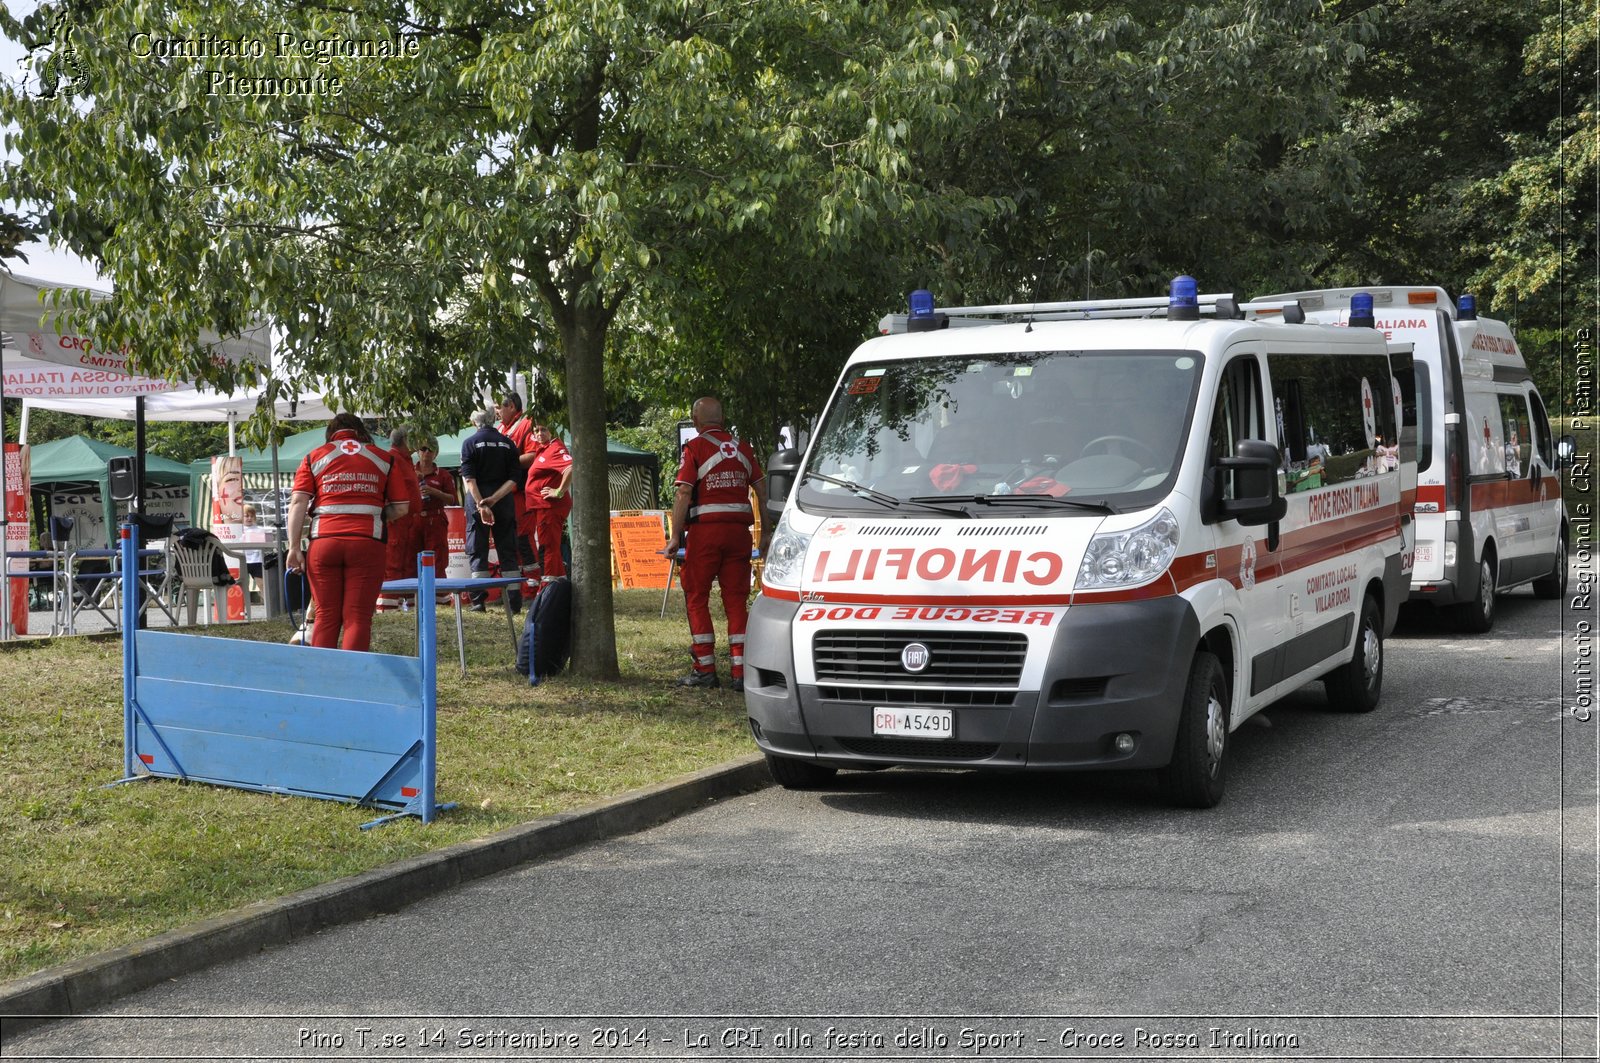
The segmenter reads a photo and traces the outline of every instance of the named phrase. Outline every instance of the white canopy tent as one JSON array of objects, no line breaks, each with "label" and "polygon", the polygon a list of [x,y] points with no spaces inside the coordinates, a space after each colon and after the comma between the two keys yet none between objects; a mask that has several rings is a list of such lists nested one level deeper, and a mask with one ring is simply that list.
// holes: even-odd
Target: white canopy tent
[{"label": "white canopy tent", "polygon": [[[20,276],[0,266],[0,397],[24,399],[24,421],[18,440],[25,440],[27,411],[31,408],[46,408],[90,416],[135,420],[189,420],[228,421],[230,451],[234,446],[233,424],[255,411],[265,389],[255,386],[227,395],[186,383],[136,375],[128,369],[128,351],[99,351],[91,339],[59,326],[46,292],[76,287]],[[270,375],[270,329],[265,322],[241,336],[224,339],[211,332],[200,336],[216,356],[235,363],[256,362]],[[333,415],[318,396],[279,396],[274,405],[281,419],[325,419]],[[9,572],[6,552],[13,547],[9,515],[0,503],[0,572]],[[9,579],[0,578],[0,637],[10,637]],[[0,499],[5,491],[5,465],[0,462]],[[94,298],[107,298],[107,292],[83,288]],[[4,438],[4,418],[0,413],[0,439]]]}]

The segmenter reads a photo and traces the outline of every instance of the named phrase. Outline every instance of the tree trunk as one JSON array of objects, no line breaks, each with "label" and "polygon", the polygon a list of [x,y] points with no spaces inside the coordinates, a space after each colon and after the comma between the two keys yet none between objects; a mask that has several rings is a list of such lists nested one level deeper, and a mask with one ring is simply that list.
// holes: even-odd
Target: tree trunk
[{"label": "tree trunk", "polygon": [[572,577],[574,603],[572,665],[573,674],[586,678],[613,679],[619,675],[615,635],[609,531],[609,483],[607,465],[604,365],[605,325],[597,313],[576,307],[562,322],[561,334],[566,364],[567,408],[572,439],[574,507],[572,513]]}]

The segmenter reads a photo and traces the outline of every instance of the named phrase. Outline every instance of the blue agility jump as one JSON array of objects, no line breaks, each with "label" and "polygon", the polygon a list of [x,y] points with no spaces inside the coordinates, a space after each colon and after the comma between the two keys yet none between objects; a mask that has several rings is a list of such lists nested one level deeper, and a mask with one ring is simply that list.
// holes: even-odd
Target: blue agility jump
[{"label": "blue agility jump", "polygon": [[[147,778],[170,778],[272,793],[306,796],[395,811],[363,826],[363,830],[411,814],[431,823],[436,813],[456,806],[436,804],[436,643],[433,554],[419,555],[418,656],[410,657],[210,637],[124,626],[124,782]],[[121,528],[124,567],[130,570],[137,545],[137,529]],[[137,588],[128,580],[123,588],[125,616],[135,616]]]}]

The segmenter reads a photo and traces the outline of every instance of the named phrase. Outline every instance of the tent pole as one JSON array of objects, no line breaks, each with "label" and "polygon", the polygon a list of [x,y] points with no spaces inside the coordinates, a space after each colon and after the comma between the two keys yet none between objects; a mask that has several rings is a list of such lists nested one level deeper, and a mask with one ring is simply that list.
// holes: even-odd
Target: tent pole
[{"label": "tent pole", "polygon": [[14,637],[11,613],[10,592],[11,588],[9,550],[9,510],[3,445],[5,436],[3,353],[0,353],[0,573],[5,573],[0,578],[0,640],[8,641]]},{"label": "tent pole", "polygon": [[[135,464],[136,490],[130,506],[135,513],[142,513],[144,506],[144,488],[146,468],[145,395],[141,394],[135,398]],[[116,541],[114,527],[113,528],[113,542]]]}]

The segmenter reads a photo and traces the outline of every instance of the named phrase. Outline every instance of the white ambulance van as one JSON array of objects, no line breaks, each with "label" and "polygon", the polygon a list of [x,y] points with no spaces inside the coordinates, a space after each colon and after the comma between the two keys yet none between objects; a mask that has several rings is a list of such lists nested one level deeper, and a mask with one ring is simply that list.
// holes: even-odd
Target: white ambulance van
[{"label": "white ambulance van", "polygon": [[1477,316],[1475,298],[1464,294],[1459,307],[1438,287],[1403,286],[1365,289],[1343,288],[1268,296],[1265,300],[1295,300],[1310,321],[1344,325],[1351,318],[1353,298],[1387,337],[1414,347],[1416,385],[1407,387],[1408,427],[1417,431],[1416,555],[1410,598],[1447,607],[1460,630],[1483,633],[1493,626],[1496,593],[1530,583],[1536,598],[1557,599],[1565,596],[1569,534],[1559,475],[1561,462],[1546,411],[1513,334],[1504,322]]},{"label": "white ambulance van", "polygon": [[1320,677],[1332,708],[1365,713],[1380,700],[1384,641],[1411,580],[1406,456],[1379,450],[1397,435],[1398,385],[1386,342],[1378,331],[1249,320],[1230,296],[1196,296],[1193,279],[1178,277],[1169,299],[934,309],[928,292],[913,293],[910,317],[885,319],[890,334],[867,341],[850,356],[804,458],[780,451],[770,469],[778,499],[793,482],[766,559],[746,638],[745,698],[752,731],[779,784],[796,789],[824,784],[841,768],[1157,769],[1164,791],[1179,805],[1209,807],[1222,798],[1231,731],[1267,704]]}]

